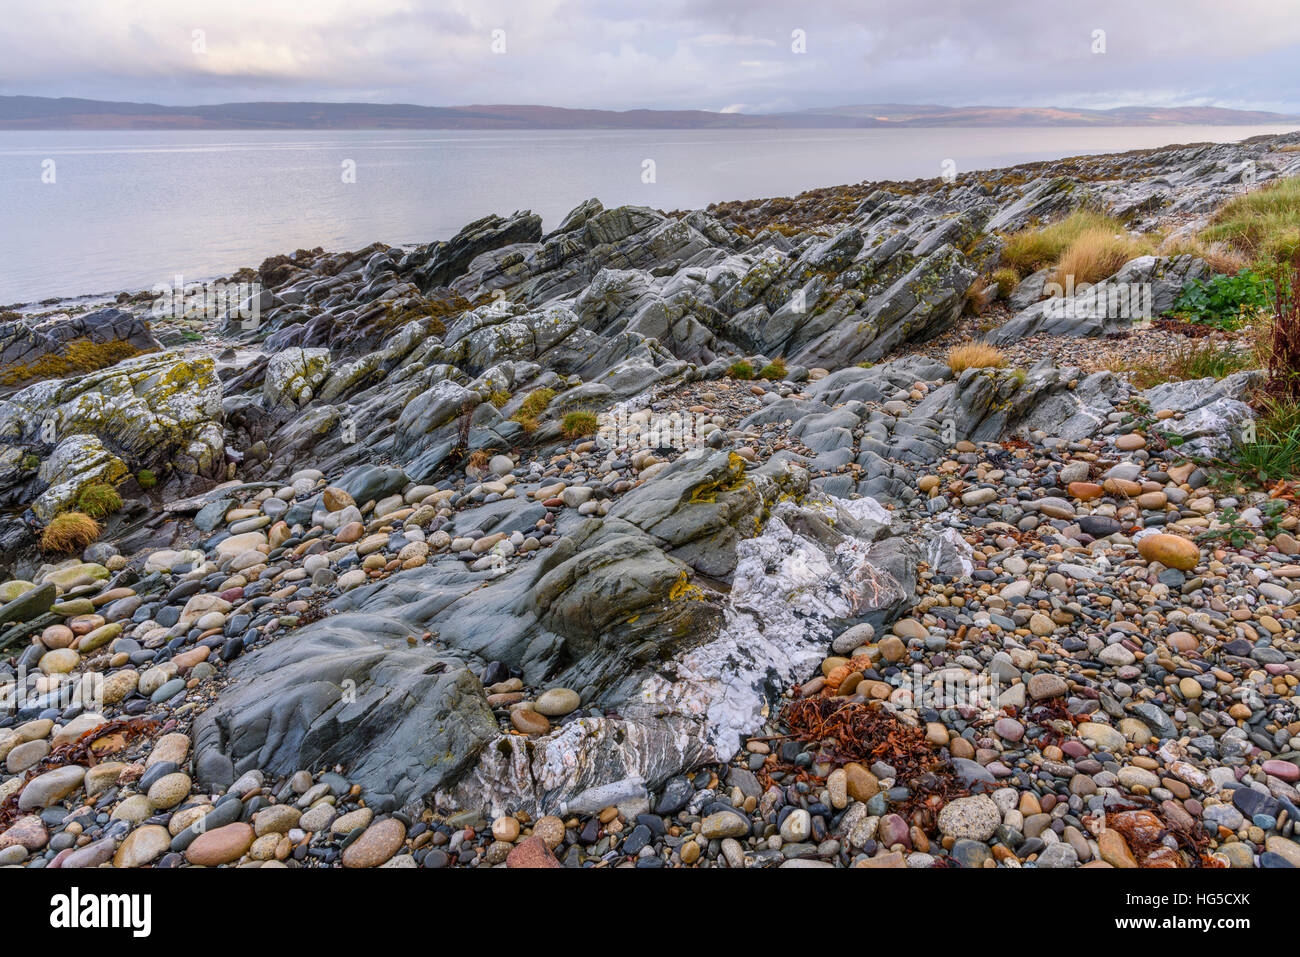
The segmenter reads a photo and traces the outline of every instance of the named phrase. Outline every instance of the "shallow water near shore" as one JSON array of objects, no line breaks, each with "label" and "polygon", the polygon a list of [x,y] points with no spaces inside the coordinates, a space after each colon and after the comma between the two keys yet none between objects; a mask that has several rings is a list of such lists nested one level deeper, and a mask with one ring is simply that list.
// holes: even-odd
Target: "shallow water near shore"
[{"label": "shallow water near shore", "polygon": [[[157,284],[210,279],[296,248],[355,249],[376,241],[402,245],[448,238],[481,216],[529,208],[541,215],[548,230],[581,201],[594,195],[607,205],[638,204],[666,210],[696,208],[718,201],[793,194],[805,189],[870,180],[933,177],[950,158],[958,172],[1061,157],[1202,141],[1234,141],[1287,127],[998,128],[868,130],[474,131],[0,131],[0,304],[150,287]],[[354,165],[355,182],[344,182]]]}]

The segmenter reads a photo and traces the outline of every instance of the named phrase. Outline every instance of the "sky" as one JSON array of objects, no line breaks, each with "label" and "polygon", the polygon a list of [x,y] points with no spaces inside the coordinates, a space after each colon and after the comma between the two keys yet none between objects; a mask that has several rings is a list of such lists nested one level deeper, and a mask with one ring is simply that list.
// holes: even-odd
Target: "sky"
[{"label": "sky", "polygon": [[497,103],[609,109],[653,108],[769,112],[864,103],[1075,107],[1212,106],[1300,113],[1300,0],[695,0],[92,0],[4,0],[11,5],[0,40],[0,93],[140,101],[177,105],[254,100],[311,100],[415,103],[442,106]]}]

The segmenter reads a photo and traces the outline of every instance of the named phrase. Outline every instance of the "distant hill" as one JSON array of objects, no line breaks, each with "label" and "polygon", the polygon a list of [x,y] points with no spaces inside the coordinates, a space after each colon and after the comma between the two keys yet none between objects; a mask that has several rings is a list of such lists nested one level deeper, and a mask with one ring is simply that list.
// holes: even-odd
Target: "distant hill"
[{"label": "distant hill", "polygon": [[1125,107],[1106,110],[883,104],[843,106],[773,114],[726,113],[697,110],[589,110],[530,105],[480,105],[436,107],[402,104],[304,102],[256,102],[190,106],[22,96],[0,96],[0,129],[464,129],[501,130],[524,129],[714,129],[718,128],[831,129],[910,127],[1253,125],[1300,121],[1300,117],[1278,113],[1201,107],[1163,108]]}]

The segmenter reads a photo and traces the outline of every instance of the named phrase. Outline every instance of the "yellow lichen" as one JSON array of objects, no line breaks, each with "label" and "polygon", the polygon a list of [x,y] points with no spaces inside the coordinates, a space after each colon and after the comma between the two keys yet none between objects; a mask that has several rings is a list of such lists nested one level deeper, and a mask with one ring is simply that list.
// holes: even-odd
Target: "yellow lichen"
[{"label": "yellow lichen", "polygon": [[29,363],[12,366],[0,374],[0,385],[14,385],[33,380],[60,379],[95,371],[141,354],[140,350],[129,343],[120,341],[101,343],[82,338],[68,341],[61,352],[47,354]]}]

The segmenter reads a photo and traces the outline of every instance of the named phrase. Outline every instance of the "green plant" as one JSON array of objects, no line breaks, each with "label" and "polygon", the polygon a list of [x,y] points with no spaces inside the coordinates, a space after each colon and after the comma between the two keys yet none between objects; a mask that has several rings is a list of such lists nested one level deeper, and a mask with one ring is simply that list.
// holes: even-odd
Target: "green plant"
[{"label": "green plant", "polygon": [[754,378],[754,371],[752,366],[749,362],[741,360],[732,364],[726,372],[732,378],[740,380],[750,380]]},{"label": "green plant", "polygon": [[40,458],[36,453],[28,452],[20,459],[20,467],[25,470],[29,470],[36,469],[40,463]]},{"label": "green plant", "polygon": [[1118,365],[1110,371],[1126,373],[1137,388],[1146,389],[1166,382],[1192,380],[1206,378],[1221,379],[1233,373],[1252,367],[1255,363],[1251,352],[1238,350],[1230,346],[1218,346],[1208,341],[1185,345],[1163,361]]},{"label": "green plant", "polygon": [[1272,537],[1278,534],[1283,530],[1282,519],[1285,515],[1288,506],[1286,501],[1281,499],[1271,499],[1261,504],[1259,508],[1263,520],[1261,528],[1266,536]]},{"label": "green plant", "polygon": [[488,401],[494,406],[499,409],[505,406],[511,400],[511,393],[504,390],[493,390],[488,397]]},{"label": "green plant", "polygon": [[1281,519],[1287,509],[1287,503],[1279,499],[1271,499],[1260,506],[1262,522],[1258,526],[1247,523],[1234,507],[1223,508],[1218,520],[1221,527],[1208,530],[1197,536],[1197,541],[1224,541],[1234,548],[1241,549],[1251,544],[1257,536],[1273,537],[1282,530]]},{"label": "green plant", "polygon": [[598,429],[598,418],[593,412],[576,410],[568,413],[563,417],[561,431],[565,438],[572,439],[594,434]]},{"label": "green plant", "polygon": [[1197,541],[1224,541],[1234,548],[1241,549],[1252,543],[1258,531],[1254,526],[1243,523],[1235,509],[1228,507],[1221,512],[1219,519],[1221,527],[1204,532],[1197,536]]},{"label": "green plant", "polygon": [[1235,447],[1230,468],[1244,483],[1258,485],[1272,484],[1280,480],[1295,478],[1300,472],[1300,404],[1286,399],[1266,398],[1263,402],[1263,410],[1255,422],[1254,434],[1251,440],[1241,442]]},{"label": "green plant", "polygon": [[145,468],[138,471],[135,477],[138,485],[143,489],[147,490],[153,488],[157,483],[157,476],[152,470]]},{"label": "green plant", "polygon": [[120,509],[123,503],[121,496],[113,486],[106,484],[91,484],[82,489],[76,500],[76,510],[85,514],[97,520]]},{"label": "green plant", "polygon": [[1275,298],[1275,286],[1272,280],[1262,277],[1250,270],[1244,270],[1236,276],[1218,275],[1207,281],[1195,279],[1185,284],[1171,311],[1188,321],[1209,325],[1225,331],[1235,330],[1248,322],[1270,306]]},{"label": "green plant", "polygon": [[50,554],[64,554],[81,551],[98,538],[101,530],[99,524],[91,517],[81,512],[71,511],[56,515],[44,529],[39,542],[40,551]]},{"label": "green plant", "polygon": [[759,378],[766,380],[780,380],[785,378],[787,374],[787,368],[783,358],[777,358],[760,369],[758,373]]}]

